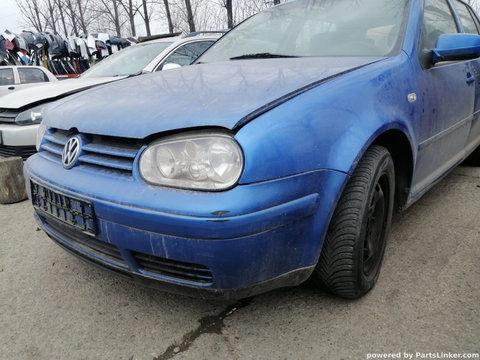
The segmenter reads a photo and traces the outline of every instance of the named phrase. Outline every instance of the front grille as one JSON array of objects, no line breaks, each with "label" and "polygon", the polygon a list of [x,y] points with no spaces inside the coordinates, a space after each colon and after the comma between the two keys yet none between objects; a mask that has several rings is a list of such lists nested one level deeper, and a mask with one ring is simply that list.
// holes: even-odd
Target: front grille
[{"label": "front grille", "polygon": [[14,146],[0,145],[0,157],[14,157],[19,156],[23,158],[25,160],[32,155],[36,153],[36,149],[35,146]]},{"label": "front grille", "polygon": [[[62,237],[66,238],[69,242],[74,244],[79,248],[83,250],[94,254],[101,258],[112,261],[125,268],[127,265],[119,251],[115,245],[101,241],[85,233],[75,229],[68,225],[46,214],[40,213],[40,215],[47,227]],[[79,253],[78,249],[74,248],[69,244],[61,241],[61,245],[77,253]],[[82,252],[81,255],[88,256]],[[60,241],[59,239],[55,239],[56,241]]]},{"label": "front grille", "polygon": [[[119,173],[131,174],[132,172],[134,159],[142,145],[131,139],[96,135],[81,134],[84,141],[81,150],[81,154],[78,160],[80,165],[84,165],[90,167],[105,169]],[[54,130],[46,133],[41,148],[41,153],[45,156],[55,161],[61,162],[61,159],[64,147],[70,137],[75,134],[60,130]]]},{"label": "front grille", "polygon": [[213,276],[208,267],[202,265],[177,261],[154,256],[136,252],[132,252],[132,255],[140,268],[144,271],[169,277],[179,279],[200,283],[213,283]]},{"label": "front grille", "polygon": [[0,123],[14,123],[16,118],[20,111],[4,109],[0,109]]}]

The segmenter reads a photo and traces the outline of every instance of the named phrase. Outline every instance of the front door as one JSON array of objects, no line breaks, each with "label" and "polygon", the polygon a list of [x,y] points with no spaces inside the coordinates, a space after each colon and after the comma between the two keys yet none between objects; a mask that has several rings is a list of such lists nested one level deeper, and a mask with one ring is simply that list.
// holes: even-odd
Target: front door
[{"label": "front door", "polygon": [[[422,86],[423,115],[418,127],[419,142],[417,162],[415,168],[414,188],[412,192],[418,196],[464,157],[466,143],[472,123],[475,98],[475,79],[470,61],[459,61],[455,62],[445,62],[433,65],[424,62],[424,68],[421,72],[419,82]],[[422,36],[420,46],[424,54],[431,54],[431,50],[434,46],[439,35],[449,33],[457,33],[458,29],[447,0],[425,0]],[[449,94],[455,94],[454,98]]]}]

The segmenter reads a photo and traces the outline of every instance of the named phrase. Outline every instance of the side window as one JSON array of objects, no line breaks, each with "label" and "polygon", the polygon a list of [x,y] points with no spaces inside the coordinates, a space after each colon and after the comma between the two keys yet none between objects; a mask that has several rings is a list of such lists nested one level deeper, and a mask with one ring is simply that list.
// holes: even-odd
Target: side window
[{"label": "side window", "polygon": [[469,8],[470,13],[475,23],[478,30],[480,31],[480,23],[477,16],[473,10],[471,9],[473,8]]},{"label": "side window", "polygon": [[45,73],[39,69],[33,68],[30,69],[26,68],[19,68],[18,71],[20,79],[20,84],[33,83],[48,82],[49,80]]},{"label": "side window", "polygon": [[426,0],[425,3],[423,23],[422,34],[422,43],[421,48],[425,51],[432,50],[435,46],[436,41],[439,35],[458,32],[457,27],[449,6],[445,0]]},{"label": "side window", "polygon": [[0,69],[0,85],[14,85],[14,77],[13,70],[11,69]]},{"label": "side window", "polygon": [[162,65],[158,67],[156,71],[161,70],[163,65],[169,63],[174,63],[183,66],[189,65],[195,60],[209,47],[215,42],[213,41],[200,41],[196,42],[190,43],[180,46],[163,61]]},{"label": "side window", "polygon": [[464,4],[457,0],[458,1],[454,1],[454,3],[455,7],[463,25],[465,34],[466,33],[477,34],[479,34],[476,23],[475,22],[471,14],[465,4]]}]

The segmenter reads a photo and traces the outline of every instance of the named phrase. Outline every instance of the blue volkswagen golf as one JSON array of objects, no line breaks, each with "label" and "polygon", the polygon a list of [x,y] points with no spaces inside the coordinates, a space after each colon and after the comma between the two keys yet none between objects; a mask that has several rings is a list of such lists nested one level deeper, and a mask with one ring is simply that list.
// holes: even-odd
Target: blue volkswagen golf
[{"label": "blue volkswagen golf", "polygon": [[25,163],[26,183],[39,225],[56,243],[77,256],[132,279],[157,285],[168,291],[208,297],[241,298],[280,287],[297,285],[311,277],[317,284],[342,297],[357,298],[371,290],[379,275],[393,211],[407,208],[480,145],[480,22],[468,4],[457,0],[297,0],[266,10],[243,22],[213,45],[193,66],[128,79],[77,94],[54,103],[44,114],[37,145],[39,152]]}]

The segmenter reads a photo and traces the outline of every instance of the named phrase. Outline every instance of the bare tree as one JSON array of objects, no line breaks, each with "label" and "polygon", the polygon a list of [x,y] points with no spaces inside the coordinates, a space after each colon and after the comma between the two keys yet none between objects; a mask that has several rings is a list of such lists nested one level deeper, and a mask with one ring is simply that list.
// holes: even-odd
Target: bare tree
[{"label": "bare tree", "polygon": [[136,36],[135,16],[138,12],[140,7],[132,0],[121,0],[120,3],[127,15],[130,25],[130,32],[132,36]]},{"label": "bare tree", "polygon": [[147,36],[149,36],[151,35],[150,22],[150,17],[147,5],[147,0],[142,0],[143,12],[142,18],[143,18],[145,25]]},{"label": "bare tree", "polygon": [[[62,32],[66,37],[73,34],[78,36],[82,33],[95,32],[113,32],[118,36],[127,33],[134,36],[139,32],[138,26],[139,14],[143,21],[147,35],[151,35],[153,21],[161,21],[168,26],[168,30],[171,34],[176,31],[189,32],[194,32],[197,28],[203,30],[215,30],[232,27],[238,22],[270,6],[284,1],[278,0],[16,0],[19,7],[29,27],[33,27],[37,32],[52,31],[57,34]],[[473,0],[466,0],[471,3],[477,3]]]},{"label": "bare tree", "polygon": [[68,33],[66,24],[64,11],[63,8],[63,2],[60,0],[54,0],[54,4],[56,7],[60,16],[60,17],[63,27],[65,37],[68,37],[69,33]]},{"label": "bare tree", "polygon": [[196,31],[193,13],[191,4],[190,0],[185,0],[185,4],[187,16],[187,24],[188,22],[190,32],[194,32]]},{"label": "bare tree", "polygon": [[228,28],[232,28],[234,26],[233,11],[232,4],[232,0],[225,0],[225,6],[227,14],[227,26]]},{"label": "bare tree", "polygon": [[38,0],[16,0],[17,5],[29,24],[39,32],[42,32],[46,30],[46,23],[42,22],[41,15],[44,17],[45,12],[42,6],[41,7],[42,3]]},{"label": "bare tree", "polygon": [[119,7],[120,5],[119,0],[99,0],[103,6],[99,7],[97,11],[98,11],[99,15],[104,15],[107,19],[108,22],[114,25],[114,30],[117,36],[121,37],[121,25],[122,27],[120,16]]},{"label": "bare tree", "polygon": [[78,8],[77,9],[78,13],[78,17],[80,24],[81,27],[84,34],[88,33],[84,15],[85,10],[84,5],[85,4],[82,4],[81,0],[77,0],[77,4]]},{"label": "bare tree", "polygon": [[174,28],[171,14],[170,10],[170,6],[168,0],[163,0],[165,9],[166,16],[168,24],[169,32],[170,34],[174,32]]},{"label": "bare tree", "polygon": [[58,34],[56,24],[56,9],[55,4],[51,0],[47,0],[46,3],[48,16],[45,19],[47,25],[53,30],[54,34]]},{"label": "bare tree", "polygon": [[70,19],[70,23],[72,27],[73,31],[73,33],[75,36],[79,36],[79,33],[77,25],[77,19],[75,6],[72,2],[72,0],[64,0],[64,4],[65,4],[68,10],[68,15]]}]

